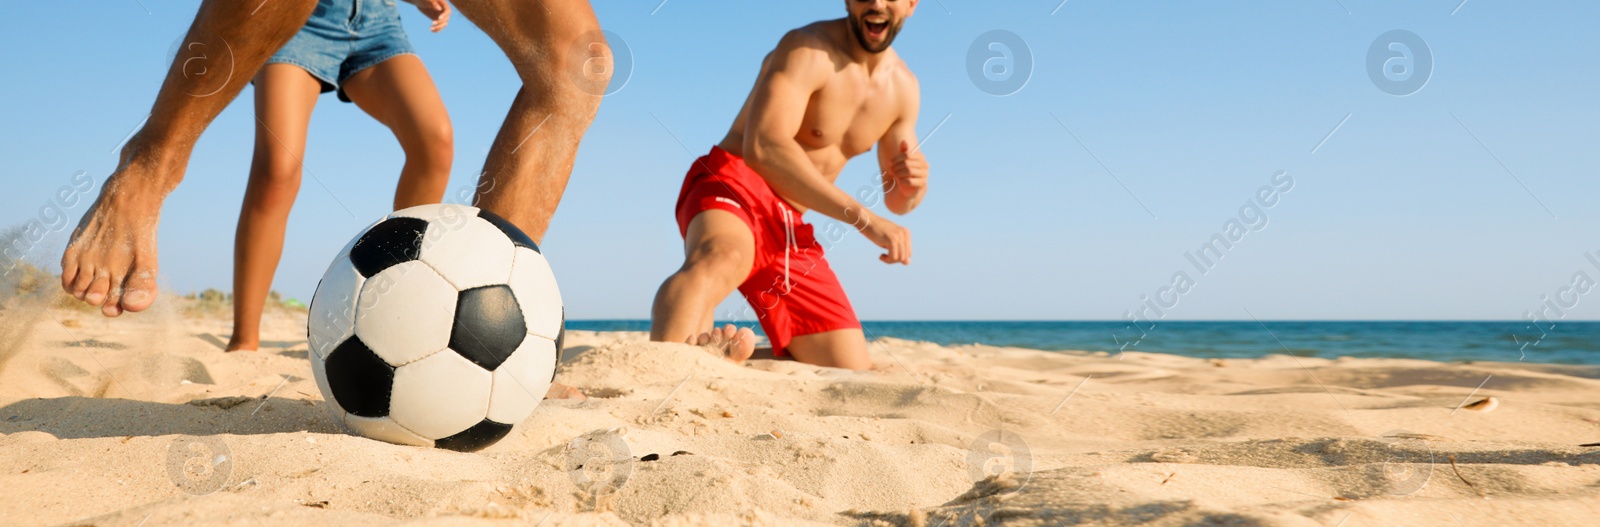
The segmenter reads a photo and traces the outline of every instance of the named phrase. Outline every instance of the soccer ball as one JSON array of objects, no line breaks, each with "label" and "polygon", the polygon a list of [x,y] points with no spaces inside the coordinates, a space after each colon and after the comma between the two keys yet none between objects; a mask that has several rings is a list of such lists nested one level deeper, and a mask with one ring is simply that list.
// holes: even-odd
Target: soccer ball
[{"label": "soccer ball", "polygon": [[395,212],[358,234],[336,257],[320,281],[309,309],[308,338],[314,378],[342,426],[354,434],[393,443],[473,452],[497,442],[534,411],[553,381],[564,335],[564,311],[554,275],[536,244],[513,224],[485,210],[463,205],[424,205]]}]

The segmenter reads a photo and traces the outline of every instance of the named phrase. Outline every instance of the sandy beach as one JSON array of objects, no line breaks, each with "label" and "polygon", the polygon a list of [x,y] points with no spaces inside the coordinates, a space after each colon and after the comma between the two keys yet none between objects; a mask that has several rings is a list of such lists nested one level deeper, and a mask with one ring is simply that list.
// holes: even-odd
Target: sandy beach
[{"label": "sandy beach", "polygon": [[1600,515],[1600,448],[1579,447],[1600,438],[1600,367],[1503,363],[1447,364],[1414,360],[1269,357],[1251,360],[1209,360],[1151,353],[1064,353],[876,339],[870,347],[879,372],[857,373],[770,360],[732,366],[693,346],[649,343],[641,333],[568,332],[559,379],[590,394],[588,401],[548,400],[505,440],[480,453],[462,453],[393,445],[343,434],[323,406],[306,357],[303,313],[270,310],[261,352],[224,354],[228,319],[188,309],[170,296],[153,311],[111,321],[70,307],[0,311],[0,526],[328,525],[1068,525],[1389,526],[1592,525]]}]

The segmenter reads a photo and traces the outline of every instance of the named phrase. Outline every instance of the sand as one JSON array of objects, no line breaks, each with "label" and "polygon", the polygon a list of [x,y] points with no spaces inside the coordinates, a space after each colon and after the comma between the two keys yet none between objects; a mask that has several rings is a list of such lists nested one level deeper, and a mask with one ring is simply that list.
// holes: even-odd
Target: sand
[{"label": "sand", "polygon": [[[1600,515],[1600,448],[1579,447],[1600,438],[1600,368],[1512,363],[1446,364],[1413,360],[1295,358],[1287,355],[1251,360],[1208,360],[1149,353],[1060,353],[876,339],[870,348],[880,371],[858,373],[772,360],[730,365],[693,346],[647,343],[642,333],[569,332],[559,379],[591,394],[589,401],[547,401],[505,440],[481,453],[462,453],[393,445],[340,433],[310,376],[301,314],[274,310],[266,323],[267,344],[259,353],[225,354],[226,317],[184,314],[180,300],[167,296],[155,311],[110,321],[80,309],[0,309],[0,525],[168,526],[435,525],[1029,525],[1404,526],[1595,525]],[[1457,408],[1491,395],[1496,402],[1490,411]]]}]

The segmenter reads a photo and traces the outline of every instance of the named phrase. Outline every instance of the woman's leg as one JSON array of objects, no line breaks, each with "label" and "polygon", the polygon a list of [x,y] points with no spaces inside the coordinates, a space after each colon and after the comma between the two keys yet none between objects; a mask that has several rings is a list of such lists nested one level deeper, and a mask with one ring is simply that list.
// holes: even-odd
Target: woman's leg
[{"label": "woman's leg", "polygon": [[453,133],[449,117],[435,85],[421,60],[416,55],[402,54],[360,71],[346,79],[343,88],[347,96],[368,114],[391,129],[405,153],[406,158],[395,195],[394,205],[397,210],[412,206],[440,202],[447,186],[453,159]]},{"label": "woman's leg", "polygon": [[257,76],[255,90],[256,134],[252,164],[236,233],[234,287],[234,325],[227,351],[256,350],[260,343],[260,322],[263,310],[282,251],[288,216],[299,189],[308,126],[320,89],[320,82],[300,67],[286,64],[267,64]]}]

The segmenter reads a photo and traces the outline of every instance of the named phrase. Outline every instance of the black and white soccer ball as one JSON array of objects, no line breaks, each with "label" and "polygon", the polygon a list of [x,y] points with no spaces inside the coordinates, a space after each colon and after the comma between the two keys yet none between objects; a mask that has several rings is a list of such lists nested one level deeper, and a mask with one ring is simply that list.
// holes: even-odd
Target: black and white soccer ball
[{"label": "black and white soccer ball", "polygon": [[564,309],[552,270],[534,242],[510,222],[487,211],[468,206],[444,204],[413,207],[393,213],[360,233],[338,254],[319,283],[310,306],[308,336],[315,379],[343,427],[354,434],[393,443],[473,452],[497,442],[534,411],[553,381],[564,334]]}]

